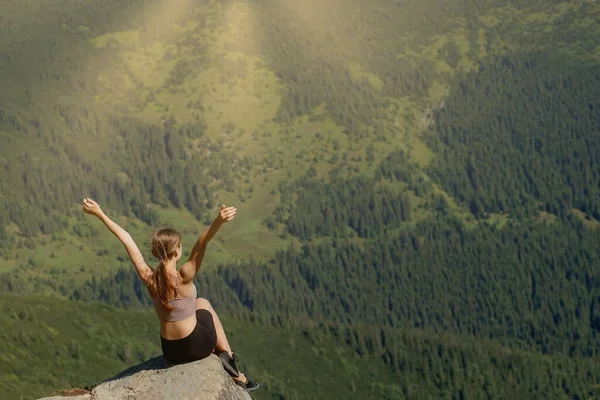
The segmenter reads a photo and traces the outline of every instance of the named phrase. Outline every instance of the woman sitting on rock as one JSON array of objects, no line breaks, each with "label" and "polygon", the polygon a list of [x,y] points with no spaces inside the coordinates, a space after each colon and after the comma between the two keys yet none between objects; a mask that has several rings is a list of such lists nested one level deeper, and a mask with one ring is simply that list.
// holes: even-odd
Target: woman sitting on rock
[{"label": "woman sitting on rock", "polygon": [[207,245],[223,224],[234,219],[237,208],[222,206],[219,214],[208,229],[202,233],[192,249],[189,259],[177,271],[177,263],[182,256],[181,234],[172,229],[161,229],[155,232],[152,239],[152,253],[160,261],[155,270],[147,265],[139,249],[130,234],[109,218],[94,200],[87,198],[82,202],[82,209],[85,213],[97,216],[116,237],[123,243],[138,274],[145,283],[154,303],[155,310],[160,321],[161,346],[165,359],[174,364],[185,363],[200,360],[207,357],[213,352],[219,355],[225,369],[240,386],[248,391],[256,390],[260,385],[249,379],[237,369],[235,362],[236,358],[231,349],[219,318],[209,302],[203,298],[196,298],[197,290],[193,280],[200,269]]}]

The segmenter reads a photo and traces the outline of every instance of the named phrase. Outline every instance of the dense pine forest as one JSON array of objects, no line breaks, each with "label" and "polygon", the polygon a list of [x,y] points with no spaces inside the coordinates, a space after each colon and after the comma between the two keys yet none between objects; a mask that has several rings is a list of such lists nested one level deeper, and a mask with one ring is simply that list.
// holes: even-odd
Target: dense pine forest
[{"label": "dense pine forest", "polygon": [[131,365],[160,353],[159,332],[148,295],[117,240],[77,207],[83,197],[92,197],[136,239],[150,264],[149,239],[156,228],[170,225],[183,232],[185,253],[222,204],[237,206],[239,216],[212,241],[197,283],[200,295],[213,303],[249,371],[264,385],[256,399],[350,398],[357,399],[504,398],[587,399],[600,397],[600,279],[600,6],[594,1],[373,0],[291,1],[254,0],[54,1],[0,0],[0,302],[1,306],[0,387],[11,399],[34,398],[100,382]]}]

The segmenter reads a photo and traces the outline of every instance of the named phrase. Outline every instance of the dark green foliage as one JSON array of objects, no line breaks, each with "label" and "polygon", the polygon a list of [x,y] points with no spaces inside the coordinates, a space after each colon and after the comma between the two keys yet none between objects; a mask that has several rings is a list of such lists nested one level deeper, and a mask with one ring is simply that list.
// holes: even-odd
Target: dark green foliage
[{"label": "dark green foliage", "polygon": [[414,177],[418,170],[416,166],[410,162],[409,156],[403,151],[397,151],[389,154],[380,164],[375,178],[378,182],[382,178],[393,179],[410,183],[414,182]]},{"label": "dark green foliage", "polygon": [[415,164],[410,160],[410,156],[403,151],[393,151],[380,164],[375,175],[375,180],[388,179],[394,181],[406,182],[408,185],[408,189],[412,190],[419,196],[423,196],[431,192],[432,186],[430,182],[425,180],[423,175]]},{"label": "dark green foliage", "polygon": [[[80,388],[100,383],[133,365],[160,354],[159,326],[155,314],[150,311],[117,310],[97,303],[88,304],[41,296],[23,296],[1,295],[0,302],[3,312],[0,316],[0,324],[12,327],[0,333],[0,377],[4,400],[31,399],[57,394],[59,389]],[[308,339],[300,329],[289,329],[253,322],[246,318],[240,321],[222,313],[221,318],[232,343],[241,358],[239,365],[264,386],[253,398],[257,399],[294,398],[331,398],[337,395],[350,396],[353,390],[366,399],[377,399],[377,391],[370,388],[374,385],[394,387],[394,374],[375,356],[357,357],[351,347],[337,341],[335,337],[317,331]],[[330,367],[332,362],[339,366],[328,374],[336,382],[353,381],[355,387],[332,385],[330,379],[322,379],[321,372]]]},{"label": "dark green foliage", "polygon": [[275,212],[281,216],[289,214],[286,223],[288,232],[304,240],[308,240],[316,236],[347,236],[346,230],[350,227],[359,237],[372,238],[380,235],[388,229],[395,229],[404,221],[410,219],[410,205],[409,200],[404,194],[396,194],[386,186],[376,186],[376,181],[368,178],[358,178],[351,180],[340,180],[330,183],[316,181],[309,176],[290,185],[280,187],[280,192],[282,196],[282,207]]},{"label": "dark green foliage", "polygon": [[363,247],[341,242],[305,246],[299,251],[289,251],[278,255],[273,265],[232,267],[221,269],[219,274],[234,289],[245,306],[255,311],[280,313],[284,315],[304,314],[316,320],[335,321],[342,323],[361,322],[379,326],[414,327],[494,339],[509,346],[544,353],[597,357],[598,298],[600,286],[592,273],[600,258],[596,248],[599,236],[559,225],[548,227],[537,225],[516,224],[503,230],[484,226],[469,232],[457,221],[439,219],[433,223],[425,223],[396,237],[382,238]]},{"label": "dark green foliage", "polygon": [[444,108],[436,113],[436,121],[428,136],[433,149],[439,154],[430,169],[439,184],[470,208],[477,217],[486,213],[509,212],[516,217],[535,215],[542,210],[564,217],[571,208],[577,208],[595,217],[600,217],[600,79],[600,66],[539,53],[506,54],[483,64],[478,72],[459,79]]},{"label": "dark green foliage", "polygon": [[22,394],[29,398],[40,398],[59,388],[81,387],[99,382],[131,364],[145,360],[161,351],[156,336],[155,316],[145,313],[118,311],[103,305],[69,303],[57,298],[38,296],[33,297],[4,295],[0,299],[2,309],[1,324],[5,327],[0,334],[0,354],[2,358],[0,365],[0,376],[4,399],[20,399]]},{"label": "dark green foliage", "polygon": [[570,397],[583,399],[598,395],[598,365],[591,359],[570,358],[563,355],[545,356],[517,350],[509,350],[485,339],[474,339],[449,335],[433,335],[422,330],[375,328],[356,326],[328,330],[364,355],[377,354],[399,376],[395,386],[385,386],[374,384],[384,398],[399,398],[424,399],[434,397],[466,398],[475,397],[500,399],[513,398],[529,398],[534,399]]}]

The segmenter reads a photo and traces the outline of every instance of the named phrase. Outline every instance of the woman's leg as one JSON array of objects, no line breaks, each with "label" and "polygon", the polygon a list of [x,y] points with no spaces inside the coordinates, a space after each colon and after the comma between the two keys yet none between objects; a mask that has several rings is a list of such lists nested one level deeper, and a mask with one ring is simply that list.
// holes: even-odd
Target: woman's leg
[{"label": "woman's leg", "polygon": [[[209,302],[203,298],[196,298],[196,310],[202,309],[206,310],[210,312],[213,318],[217,339],[216,346],[218,350],[222,351],[226,351],[230,357],[233,357],[232,351],[223,328],[221,321]],[[243,372],[239,371],[237,376],[232,376],[233,380],[245,383],[249,382],[247,378]]]},{"label": "woman's leg", "polygon": [[209,302],[203,298],[196,298],[196,309],[204,309],[210,312],[213,318],[217,339],[216,345],[219,350],[226,351],[232,357],[232,351],[224,331],[221,321]]}]

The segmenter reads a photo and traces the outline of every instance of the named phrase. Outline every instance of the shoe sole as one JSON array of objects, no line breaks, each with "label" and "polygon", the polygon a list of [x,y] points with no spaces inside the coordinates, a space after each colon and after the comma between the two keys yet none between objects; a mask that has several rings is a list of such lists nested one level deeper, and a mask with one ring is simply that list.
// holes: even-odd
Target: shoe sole
[{"label": "shoe sole", "polygon": [[245,388],[246,392],[252,392],[258,390],[260,388],[260,384],[257,383],[256,386],[255,386],[251,388]]},{"label": "shoe sole", "polygon": [[259,383],[255,383],[257,384],[251,388],[246,387],[246,385],[245,384],[240,382],[236,382],[237,385],[241,387],[244,391],[248,392],[252,392],[255,391],[260,388],[260,384]]}]

